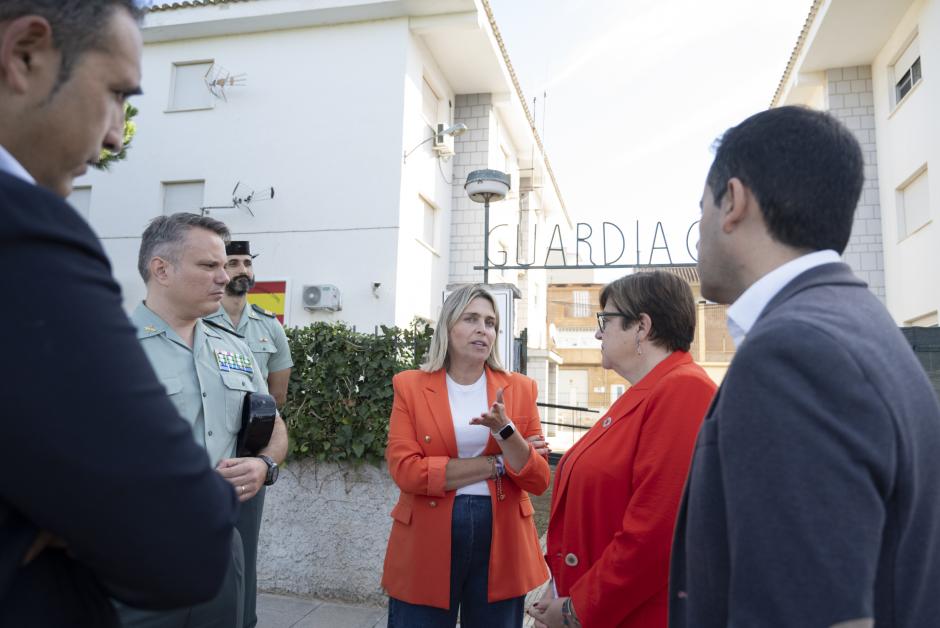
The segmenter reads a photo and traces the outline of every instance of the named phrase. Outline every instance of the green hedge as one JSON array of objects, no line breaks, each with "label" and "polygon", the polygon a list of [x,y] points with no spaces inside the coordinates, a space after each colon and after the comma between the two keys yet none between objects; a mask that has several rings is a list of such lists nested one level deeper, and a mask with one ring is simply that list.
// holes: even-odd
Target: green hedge
[{"label": "green hedge", "polygon": [[380,327],[381,334],[359,333],[341,323],[316,323],[306,327],[286,329],[294,364],[288,391],[288,400],[282,412],[286,420],[290,437],[290,456],[295,457],[312,457],[320,461],[343,462],[358,464],[364,462],[376,463],[383,460],[393,396],[391,377],[402,370],[416,368],[422,362],[430,344],[432,329],[417,321],[408,328]]}]

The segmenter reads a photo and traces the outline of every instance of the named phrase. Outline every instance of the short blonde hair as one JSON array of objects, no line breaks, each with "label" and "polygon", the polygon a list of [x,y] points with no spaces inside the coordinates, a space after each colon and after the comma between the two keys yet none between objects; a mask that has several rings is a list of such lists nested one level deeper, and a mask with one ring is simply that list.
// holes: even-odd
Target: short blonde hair
[{"label": "short blonde hair", "polygon": [[[495,313],[496,320],[495,327],[497,340],[499,334],[500,324],[499,311],[494,295],[482,284],[466,284],[457,289],[446,298],[442,307],[441,313],[432,338],[426,362],[420,366],[422,371],[429,372],[437,371],[448,366],[449,333],[471,301],[476,298],[483,298],[489,301]],[[486,360],[486,364],[492,369],[498,371],[504,371],[498,352],[498,342],[494,342],[489,355]]]}]

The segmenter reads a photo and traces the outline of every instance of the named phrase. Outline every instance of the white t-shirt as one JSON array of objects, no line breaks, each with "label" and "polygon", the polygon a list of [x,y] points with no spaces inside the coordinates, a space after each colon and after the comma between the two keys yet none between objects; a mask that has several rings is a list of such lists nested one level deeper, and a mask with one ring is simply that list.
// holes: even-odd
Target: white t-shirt
[{"label": "white t-shirt", "polygon": [[[457,384],[448,374],[446,378],[447,389],[459,458],[469,458],[481,455],[487,443],[490,433],[490,429],[482,425],[470,425],[469,420],[487,411],[488,405],[485,371],[475,383],[468,385]],[[457,495],[490,495],[489,486],[485,480],[457,489]]]}]

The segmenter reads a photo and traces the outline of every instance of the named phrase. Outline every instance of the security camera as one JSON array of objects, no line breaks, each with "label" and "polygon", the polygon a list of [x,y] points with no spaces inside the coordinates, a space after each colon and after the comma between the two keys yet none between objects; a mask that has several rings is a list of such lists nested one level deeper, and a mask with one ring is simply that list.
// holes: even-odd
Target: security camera
[{"label": "security camera", "polygon": [[381,286],[381,282],[373,282],[372,285],[372,291],[375,298],[379,298],[379,296],[378,291]]}]

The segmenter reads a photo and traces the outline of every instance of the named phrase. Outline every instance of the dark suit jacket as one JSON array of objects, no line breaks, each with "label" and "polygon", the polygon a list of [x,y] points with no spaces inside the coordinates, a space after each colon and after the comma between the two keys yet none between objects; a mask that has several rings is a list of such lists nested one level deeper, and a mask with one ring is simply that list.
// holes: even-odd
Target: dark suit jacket
[{"label": "dark suit jacket", "polygon": [[700,432],[676,530],[671,569],[670,625],[674,627],[826,627],[845,621],[873,619],[877,628],[937,626],[940,619],[940,440],[940,407],[924,372],[887,311],[843,263],[812,268],[793,280],[769,303],[737,353]]},{"label": "dark suit jacket", "polygon": [[[121,295],[101,246],[84,220],[57,196],[0,172],[0,270],[5,285],[0,326],[0,345],[3,349],[0,400],[4,446],[0,493],[0,626],[116,626],[108,595],[140,607],[162,608],[186,605],[211,598],[220,586],[229,560],[231,536],[238,506],[233,491],[210,467],[204,450],[195,443],[189,427],[178,415],[154,373],[121,306]],[[27,567],[16,566],[39,530],[47,530],[67,542],[68,551],[47,549]]]}]

